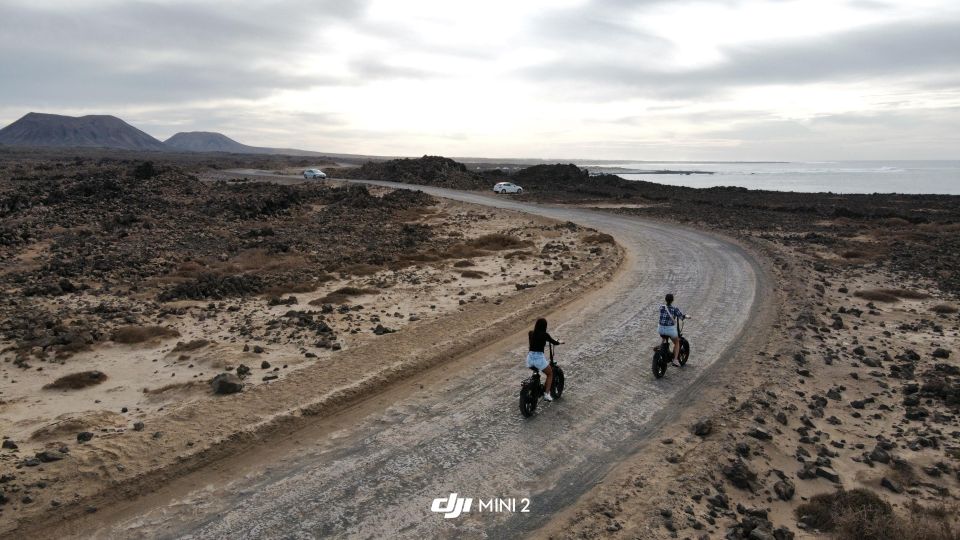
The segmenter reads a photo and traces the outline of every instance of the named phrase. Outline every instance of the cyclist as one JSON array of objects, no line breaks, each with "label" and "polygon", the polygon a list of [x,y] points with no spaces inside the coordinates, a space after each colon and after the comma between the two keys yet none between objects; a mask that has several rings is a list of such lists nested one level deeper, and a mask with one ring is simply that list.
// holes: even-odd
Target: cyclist
[{"label": "cyclist", "polygon": [[544,356],[544,349],[547,342],[557,345],[563,344],[562,342],[554,339],[547,333],[547,321],[543,318],[539,318],[535,323],[533,330],[528,333],[529,345],[529,351],[526,358],[526,366],[532,368],[536,368],[543,372],[546,376],[545,392],[543,399],[547,401],[553,401],[552,397],[550,393],[553,379],[553,374],[552,367]]},{"label": "cyclist", "polygon": [[674,344],[672,364],[677,367],[681,367],[678,361],[680,347],[679,336],[677,326],[677,321],[691,318],[672,305],[674,300],[673,294],[667,294],[665,297],[665,305],[659,306],[659,317],[658,334],[663,338],[669,338]]}]

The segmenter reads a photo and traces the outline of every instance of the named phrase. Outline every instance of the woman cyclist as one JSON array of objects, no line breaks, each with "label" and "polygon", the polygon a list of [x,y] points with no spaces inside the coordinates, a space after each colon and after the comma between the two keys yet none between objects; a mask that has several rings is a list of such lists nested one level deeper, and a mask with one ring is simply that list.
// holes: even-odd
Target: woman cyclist
[{"label": "woman cyclist", "polygon": [[674,343],[672,364],[677,367],[681,367],[678,361],[680,349],[679,336],[677,326],[677,321],[691,318],[672,305],[674,298],[673,294],[667,294],[665,297],[666,304],[659,307],[659,317],[658,334],[662,337],[668,338]]},{"label": "woman cyclist", "polygon": [[529,345],[529,351],[526,358],[526,366],[532,368],[536,368],[545,373],[546,377],[545,391],[543,399],[547,401],[553,401],[550,392],[553,380],[553,372],[552,367],[544,356],[544,349],[547,342],[556,345],[563,343],[552,338],[547,332],[547,321],[543,318],[539,318],[535,323],[533,330],[528,333]]}]

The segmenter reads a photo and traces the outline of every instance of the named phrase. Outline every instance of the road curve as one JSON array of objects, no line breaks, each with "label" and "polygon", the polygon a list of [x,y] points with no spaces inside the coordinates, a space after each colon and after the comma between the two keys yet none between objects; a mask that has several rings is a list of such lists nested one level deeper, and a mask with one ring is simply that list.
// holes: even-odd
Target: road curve
[{"label": "road curve", "polygon": [[[483,358],[459,363],[441,376],[426,374],[406,392],[377,396],[387,402],[380,407],[350,410],[322,436],[296,435],[299,444],[282,446],[238,472],[195,481],[172,496],[152,497],[135,509],[72,532],[83,537],[122,538],[503,538],[521,536],[538,528],[596,483],[609,468],[637,449],[650,431],[650,421],[699,386],[713,363],[723,360],[726,349],[752,324],[764,278],[755,261],[740,248],[701,231],[583,209],[526,204],[521,197],[486,195],[416,186],[433,195],[572,221],[611,234],[628,250],[622,273],[586,301],[551,316],[551,333],[567,342],[558,357],[568,376],[564,399],[541,407],[532,419],[521,418],[516,407],[519,381],[528,374],[522,366],[526,343],[520,334],[486,350]],[[665,292],[675,292],[679,305],[693,315],[686,332],[692,343],[691,360],[683,370],[669,368],[665,379],[655,380],[650,371],[651,348],[655,343],[656,308]],[[451,520],[431,511],[431,502],[452,493],[475,499],[471,511]],[[491,498],[529,498],[529,512],[477,512],[479,501]]]}]

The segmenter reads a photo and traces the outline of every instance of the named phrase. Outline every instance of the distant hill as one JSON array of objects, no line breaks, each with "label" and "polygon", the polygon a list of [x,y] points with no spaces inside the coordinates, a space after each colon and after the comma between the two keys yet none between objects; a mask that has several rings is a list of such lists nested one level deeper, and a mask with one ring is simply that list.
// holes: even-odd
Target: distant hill
[{"label": "distant hill", "polygon": [[77,117],[31,112],[4,128],[0,130],[0,144],[12,146],[59,147],[83,147],[112,148],[132,150],[167,150],[166,146],[160,141],[116,117],[107,115],[90,115]]},{"label": "distant hill", "polygon": [[196,132],[179,132],[167,139],[164,143],[170,150],[192,152],[217,152],[251,154],[310,156],[324,156],[328,154],[303,150],[283,148],[258,147],[250,146],[240,143],[218,132],[194,131]]},{"label": "distant hill", "polygon": [[262,154],[271,153],[273,149],[252,147],[238,142],[220,133],[215,132],[195,131],[177,133],[166,140],[163,144],[172,149],[191,152],[217,152]]}]

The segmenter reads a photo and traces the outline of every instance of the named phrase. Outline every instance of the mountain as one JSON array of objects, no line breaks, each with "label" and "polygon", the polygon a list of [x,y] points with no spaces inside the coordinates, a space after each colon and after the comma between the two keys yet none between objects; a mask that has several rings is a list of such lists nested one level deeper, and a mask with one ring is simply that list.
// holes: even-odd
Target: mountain
[{"label": "mountain", "polygon": [[177,133],[166,140],[163,144],[172,149],[191,152],[217,152],[262,154],[273,153],[273,149],[252,147],[238,142],[220,133],[214,132],[195,131]]},{"label": "mountain", "polygon": [[193,152],[219,152],[249,154],[289,155],[300,156],[326,156],[327,154],[303,150],[284,148],[256,147],[240,143],[218,132],[209,132],[198,131],[194,132],[179,132],[167,139],[164,143],[170,150]]},{"label": "mountain", "polygon": [[31,112],[4,128],[0,130],[0,144],[12,146],[94,147],[134,150],[155,150],[160,151],[168,149],[163,143],[142,131],[113,116],[105,115],[90,115],[77,117]]}]

